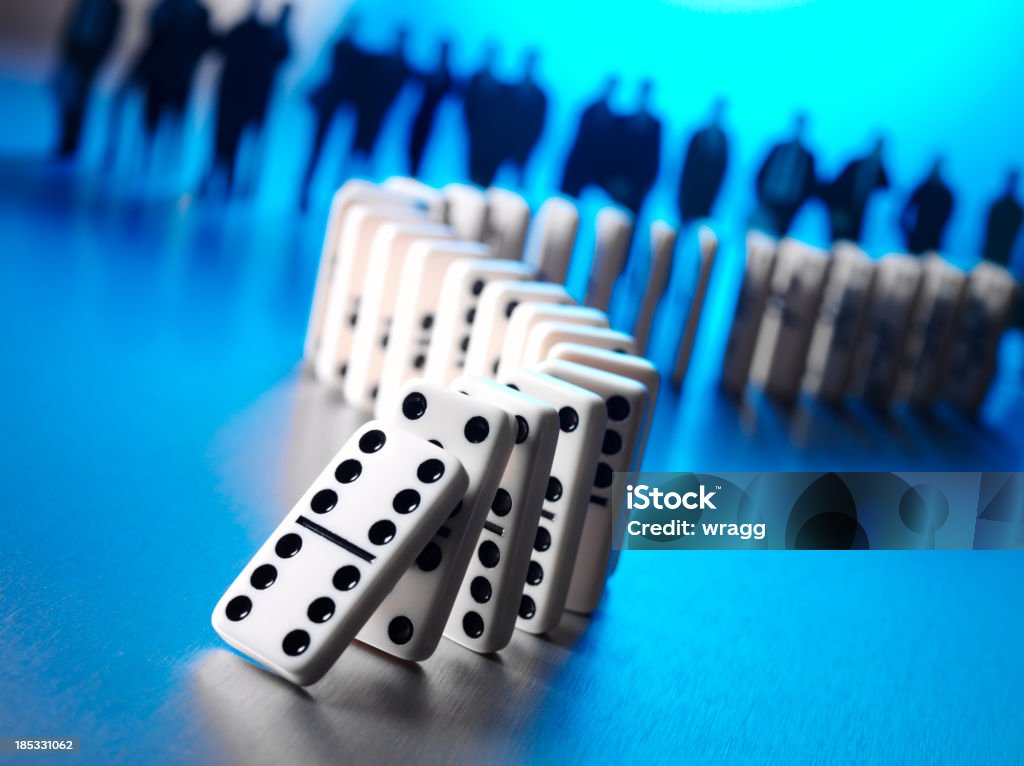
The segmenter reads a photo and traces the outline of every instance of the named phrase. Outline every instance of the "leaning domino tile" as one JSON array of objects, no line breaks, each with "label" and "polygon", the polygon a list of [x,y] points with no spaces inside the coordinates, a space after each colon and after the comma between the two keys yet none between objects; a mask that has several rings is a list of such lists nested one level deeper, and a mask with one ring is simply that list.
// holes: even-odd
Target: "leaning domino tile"
[{"label": "leaning domino tile", "polygon": [[425,377],[435,382],[446,384],[462,373],[481,294],[489,283],[497,281],[507,282],[519,280],[528,281],[533,279],[532,270],[520,262],[491,258],[478,260],[463,260],[452,264],[447,271],[442,285],[436,318],[428,350]]},{"label": "leaning domino tile", "polygon": [[375,411],[380,415],[393,411],[399,389],[406,380],[423,375],[438,310],[441,290],[448,269],[457,261],[491,257],[491,253],[484,244],[459,241],[428,241],[415,244],[409,254],[395,304],[395,312],[383,363],[375,406]]},{"label": "leaning domino tile", "polygon": [[636,342],[631,336],[617,331],[557,321],[544,321],[537,324],[531,329],[521,355],[520,363],[522,367],[528,368],[546,359],[551,349],[555,344],[563,342],[576,342],[625,354],[636,354]]},{"label": "leaning domino tile", "polygon": [[492,248],[496,258],[518,261],[522,258],[530,219],[530,207],[522,196],[512,191],[498,187],[491,187],[486,191],[487,213],[483,242]]},{"label": "leaning domino tile", "polygon": [[569,200],[562,197],[549,197],[540,207],[529,228],[523,259],[534,271],[540,280],[563,284],[567,276],[577,236],[579,224],[579,214],[575,205]]},{"label": "leaning domino tile", "polygon": [[[646,387],[648,396],[643,423],[632,463],[628,470],[635,474],[641,468],[658,396],[660,385],[659,373],[652,363],[642,357],[605,350],[577,343],[563,343],[554,345],[548,355],[548,359],[559,359],[583,365],[628,378]],[[616,569],[624,537],[627,519],[620,517],[621,520],[613,531],[614,537],[609,573]]]},{"label": "leaning domino tile", "polygon": [[384,205],[357,204],[350,208],[343,219],[338,249],[338,261],[332,275],[328,296],[320,347],[316,356],[314,368],[318,379],[324,382],[342,386],[346,376],[353,335],[360,311],[361,299],[373,244],[377,234],[383,227],[396,221],[411,223],[424,223],[428,220],[422,210]]},{"label": "leaning domino tile", "polygon": [[369,182],[360,180],[350,180],[337,190],[333,198],[319,262],[309,320],[305,340],[303,357],[307,364],[312,365],[321,342],[321,335],[328,304],[328,296],[338,258],[338,247],[341,236],[342,223],[348,210],[355,204],[373,204],[396,205],[403,204],[411,208],[419,207],[415,199],[404,196],[399,192],[381,188]]},{"label": "leaning domino tile", "polygon": [[575,303],[562,285],[544,282],[494,282],[486,286],[481,294],[466,356],[464,372],[470,375],[482,375],[493,377],[497,374],[509,321],[516,308],[525,303],[548,303],[571,305]]},{"label": "leaning domino tile", "polygon": [[699,254],[697,280],[676,349],[675,360],[672,376],[672,382],[675,387],[681,386],[688,370],[693,348],[699,327],[705,300],[718,248],[718,238],[711,229],[703,225],[698,228],[698,250]]},{"label": "leaning domino tile", "polygon": [[213,610],[212,625],[226,642],[255,661],[292,682],[306,686],[321,678],[368,620],[465,493],[470,480],[457,458],[419,437],[385,422],[373,421],[358,429],[237,577]]},{"label": "leaning domino tile", "polygon": [[649,396],[647,388],[633,379],[563,360],[548,360],[537,366],[539,371],[584,388],[602,397],[606,406],[608,420],[595,473],[591,479],[587,510],[566,603],[566,609],[585,614],[593,612],[600,600],[608,573],[615,531],[624,525],[625,506],[615,507],[612,495],[613,473],[630,471],[638,447]]},{"label": "leaning domino tile", "polygon": [[540,584],[545,573],[537,566],[530,567],[531,555],[559,433],[559,417],[553,406],[489,379],[475,376],[457,378],[452,384],[453,388],[504,409],[516,422],[516,442],[492,501],[475,554],[471,559],[446,627],[445,636],[477,652],[486,653],[498,651],[507,645],[513,634],[525,583]]},{"label": "leaning domino tile", "polygon": [[384,189],[404,194],[416,200],[418,204],[426,209],[431,220],[439,223],[444,221],[447,204],[440,191],[414,178],[405,176],[392,176],[385,180],[382,185]]},{"label": "leaning domino tile", "polygon": [[777,241],[758,232],[749,232],[746,241],[747,256],[744,275],[735,308],[722,365],[721,389],[731,396],[741,397],[751,376],[751,368],[756,349],[762,317],[771,289],[772,278],[776,265]]},{"label": "leaning domino tile", "polygon": [[370,262],[360,303],[361,307],[355,326],[345,385],[345,399],[354,405],[368,410],[373,408],[381,380],[386,348],[390,337],[398,296],[404,278],[409,257],[417,243],[438,240],[453,240],[453,233],[448,226],[393,222],[380,229],[373,244]]},{"label": "leaning domino tile", "polygon": [[504,410],[489,403],[421,379],[413,379],[401,388],[398,405],[392,417],[395,424],[439,445],[464,467],[469,480],[462,502],[438,530],[358,635],[359,640],[406,660],[421,661],[432,655],[440,640],[470,559],[476,551],[478,539],[515,442],[515,421]]},{"label": "leaning domino tile", "polygon": [[[536,371],[518,370],[506,382],[530,396],[545,402],[558,411],[560,429],[550,475],[546,482],[545,498],[531,556],[531,562],[519,607],[517,628],[540,635],[554,628],[562,617],[586,515],[589,497],[607,424],[606,404],[601,397],[583,388]],[[531,584],[530,570],[539,568],[544,576],[535,584]]]},{"label": "leaning domino tile", "polygon": [[531,303],[518,305],[510,318],[503,345],[498,373],[499,378],[505,377],[521,366],[521,359],[530,333],[537,324],[547,321],[555,321],[605,329],[609,329],[608,317],[604,312],[594,308],[568,305]]},{"label": "leaning domino tile", "polygon": [[452,183],[443,187],[442,193],[446,201],[446,221],[453,229],[458,237],[469,241],[482,242],[485,234],[488,211],[487,197],[480,189],[466,184]]},{"label": "leaning domino tile", "polygon": [[633,230],[633,218],[627,211],[614,207],[605,207],[597,212],[595,219],[596,232],[594,252],[584,304],[607,312],[615,282],[625,268]]}]

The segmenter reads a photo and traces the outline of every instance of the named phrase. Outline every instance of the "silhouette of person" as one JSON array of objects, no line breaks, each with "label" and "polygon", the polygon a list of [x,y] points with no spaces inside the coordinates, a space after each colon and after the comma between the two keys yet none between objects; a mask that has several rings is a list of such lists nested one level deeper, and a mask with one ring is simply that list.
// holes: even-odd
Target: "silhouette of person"
[{"label": "silhouette of person", "polygon": [[822,197],[829,210],[832,241],[844,239],[854,242],[860,241],[866,209],[874,192],[889,188],[890,183],[883,159],[884,139],[878,137],[872,150],[868,155],[850,161],[833,181],[822,190]]},{"label": "silhouette of person", "polygon": [[722,118],[725,106],[724,100],[718,99],[713,103],[710,121],[692,135],[686,149],[678,191],[678,207],[681,220],[684,224],[709,217],[715,201],[719,193],[728,164],[729,150],[728,138],[722,126]]},{"label": "silhouette of person", "polygon": [[516,169],[520,186],[525,186],[525,168],[530,156],[542,134],[546,117],[548,100],[546,94],[536,81],[535,75],[539,54],[537,50],[531,49],[526,53],[523,75],[520,81],[510,87],[506,103],[509,110],[503,122],[506,129],[511,128],[511,132],[508,138],[508,158]]},{"label": "silhouette of person", "polygon": [[913,191],[900,216],[900,227],[905,236],[908,251],[913,254],[919,254],[940,249],[944,232],[952,213],[954,205],[954,195],[942,178],[942,159],[937,157],[926,179]]},{"label": "silhouette of person", "polygon": [[496,45],[490,44],[485,49],[481,66],[470,78],[464,97],[464,117],[468,140],[468,156],[469,174],[472,181],[481,186],[490,186],[502,161],[502,139],[503,127],[502,104],[506,89],[493,73],[498,51]]},{"label": "silhouette of person", "polygon": [[817,192],[814,155],[805,145],[803,140],[806,127],[806,115],[798,114],[795,119],[793,136],[788,140],[773,147],[760,168],[756,181],[756,193],[758,206],[753,223],[778,237],[786,234],[801,206]]},{"label": "silhouette of person", "polygon": [[369,78],[371,58],[354,40],[359,27],[359,17],[349,16],[345,23],[345,30],[332,47],[330,68],[325,80],[310,93],[310,102],[316,117],[313,140],[300,191],[300,208],[307,209],[309,192],[326,137],[339,109],[346,106],[357,112],[359,107],[356,93],[360,83],[364,83]]},{"label": "silhouette of person", "polygon": [[144,98],[143,123],[148,151],[162,122],[168,122],[174,142],[166,155],[176,158],[175,146],[178,142],[194,74],[201,57],[213,41],[208,10],[197,0],[161,0],[150,15],[147,41],[116,94],[112,105],[107,150],[108,164],[113,162],[120,140],[121,115],[126,98],[133,89],[142,91]]},{"label": "silhouette of person", "polygon": [[79,0],[63,30],[60,49],[61,62],[56,75],[56,93],[60,111],[60,133],[56,152],[59,158],[71,158],[79,148],[84,120],[96,73],[112,49],[120,25],[122,9],[117,0]]},{"label": "silhouette of person", "polygon": [[650,110],[650,100],[653,89],[653,81],[647,79],[640,84],[638,104],[634,113],[614,119],[610,136],[613,141],[609,151],[610,169],[604,181],[606,190],[613,200],[634,214],[638,214],[645,198],[653,186],[660,164],[661,122]]},{"label": "silhouette of person", "polygon": [[1015,168],[1007,173],[1005,190],[1001,196],[993,202],[988,211],[984,244],[982,252],[985,259],[1008,267],[1012,259],[1015,244],[1024,221],[1024,209],[1017,197],[1017,189],[1019,174]]},{"label": "silhouette of person", "polygon": [[[240,144],[246,131],[258,128],[263,118],[276,71],[288,54],[288,47],[277,25],[271,26],[261,23],[258,18],[258,0],[253,1],[248,16],[230,30],[218,43],[224,62],[217,94],[217,116],[215,129],[213,162],[203,186],[204,191],[219,174],[224,177],[226,190],[229,195],[234,185]],[[283,19],[287,19],[289,9],[286,5],[281,13]]]},{"label": "silhouette of person", "polygon": [[433,127],[437,111],[443,99],[454,88],[454,81],[450,69],[450,42],[445,40],[440,43],[437,63],[433,69],[418,75],[423,84],[423,95],[412,125],[407,151],[410,171],[413,176],[417,176],[420,172],[426,145]]},{"label": "silhouette of person", "polygon": [[564,167],[560,188],[564,194],[576,197],[590,184],[603,184],[607,171],[607,151],[611,148],[609,138],[613,131],[616,117],[610,106],[610,100],[618,86],[618,77],[610,76],[605,81],[599,96],[584,109],[580,117],[575,137]]},{"label": "silhouette of person", "polygon": [[355,83],[354,95],[357,106],[356,128],[351,151],[352,155],[367,162],[372,156],[386,116],[411,73],[405,51],[409,31],[403,27],[398,29],[392,49],[389,53],[369,56],[367,76]]}]

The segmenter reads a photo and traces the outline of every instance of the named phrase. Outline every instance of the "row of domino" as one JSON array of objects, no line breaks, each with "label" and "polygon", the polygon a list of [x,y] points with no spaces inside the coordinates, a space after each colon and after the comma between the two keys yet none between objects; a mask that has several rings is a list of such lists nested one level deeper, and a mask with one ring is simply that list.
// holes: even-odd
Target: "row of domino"
[{"label": "row of domino", "polygon": [[982,261],[967,273],[935,253],[920,257],[892,253],[874,261],[851,242],[837,242],[829,253],[791,239],[775,240],[753,232],[748,235],[746,268],[723,363],[722,388],[739,397],[749,383],[761,386],[770,397],[790,405],[804,391],[835,407],[849,396],[860,396],[874,406],[883,407],[897,400],[923,410],[941,399],[972,416],[983,402],[994,376],[999,342],[1014,309],[1018,286],[1007,269]]},{"label": "row of domino", "polygon": [[[354,638],[405,660],[425,661],[444,636],[476,652],[494,653],[508,644],[515,628],[538,635],[555,627],[566,609],[587,615],[595,609],[614,566],[625,519],[612,500],[613,473],[638,470],[658,391],[659,373],[637,353],[637,339],[610,329],[603,310],[575,305],[558,282],[539,281],[539,275],[564,278],[577,224],[556,199],[538,219],[571,220],[572,233],[546,222],[524,247],[529,212],[514,198],[492,189],[481,212],[480,195],[455,186],[442,194],[404,178],[383,187],[351,181],[335,197],[313,305],[305,353],[319,377],[342,388],[350,402],[375,410],[377,417],[349,440],[230,586],[214,610],[212,624],[229,645],[299,685],[316,682]],[[626,250],[620,226],[611,238],[599,237],[598,270],[611,246]],[[498,256],[525,249],[526,262]],[[593,279],[588,295],[605,288]]]}]

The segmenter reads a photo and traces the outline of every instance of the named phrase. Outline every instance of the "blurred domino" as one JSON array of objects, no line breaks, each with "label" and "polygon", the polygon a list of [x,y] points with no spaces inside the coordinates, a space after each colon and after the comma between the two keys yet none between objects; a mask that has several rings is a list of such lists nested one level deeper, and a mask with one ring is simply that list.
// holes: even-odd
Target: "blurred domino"
[{"label": "blurred domino", "polygon": [[539,280],[563,284],[566,279],[574,248],[579,226],[579,214],[575,205],[570,201],[562,197],[549,197],[540,207],[530,226],[523,259],[534,270]]},{"label": "blurred domino", "polygon": [[614,207],[605,207],[597,212],[595,223],[596,231],[594,252],[584,304],[607,312],[615,283],[625,267],[633,231],[633,218],[628,212]]},{"label": "blurred domino", "polygon": [[517,627],[529,633],[542,634],[554,628],[562,617],[587,511],[587,505],[607,423],[606,405],[602,398],[583,388],[535,371],[521,370],[511,375],[507,382],[526,394],[547,403],[558,412],[560,430],[550,473],[545,490],[545,500],[534,541],[530,569],[544,573],[536,585],[527,580],[519,607]]},{"label": "blurred domino", "polygon": [[423,439],[388,424],[374,421],[358,429],[250,561],[217,604],[212,617],[213,627],[230,645],[272,671],[297,684],[308,685],[320,679],[356,635],[465,493],[469,478],[456,458]]},{"label": "blurred domino", "polygon": [[369,410],[373,408],[380,385],[386,350],[390,338],[397,300],[411,254],[416,251],[416,246],[424,242],[453,240],[453,233],[448,226],[401,223],[390,223],[380,229],[374,242],[359,311],[355,327],[345,384],[345,399],[354,405]]},{"label": "blurred domino", "polygon": [[576,342],[625,354],[636,354],[636,342],[631,336],[617,331],[560,321],[544,321],[535,325],[530,332],[522,352],[520,366],[528,368],[539,363],[548,357],[551,349],[555,344],[565,342]]},{"label": "blurred domino", "polygon": [[518,261],[522,258],[530,219],[530,208],[522,196],[512,191],[497,187],[492,187],[486,191],[487,213],[483,242],[491,248],[496,258]]},{"label": "blurred domino", "polygon": [[493,378],[497,373],[511,316],[518,306],[527,303],[551,303],[570,306],[575,303],[562,285],[544,282],[494,282],[484,287],[477,308],[466,356],[464,372],[468,375],[482,375]]},{"label": "blurred domino", "polygon": [[[434,535],[358,635],[359,640],[405,660],[420,661],[432,655],[440,640],[470,559],[474,554],[486,559],[490,551],[477,550],[478,539],[513,447],[516,432],[514,419],[502,409],[487,402],[420,379],[413,379],[403,386],[392,419],[399,427],[442,446],[446,453],[461,463],[468,477],[468,484],[461,502]],[[394,478],[382,477],[382,486],[391,486]]]},{"label": "blurred domino", "polygon": [[701,318],[708,287],[718,248],[718,240],[711,228],[701,225],[698,230],[698,269],[695,288],[676,350],[676,355],[672,378],[672,382],[675,387],[681,386],[687,372]]},{"label": "blurred domino", "polygon": [[382,368],[375,407],[377,413],[382,415],[394,410],[398,390],[407,379],[424,374],[432,334],[439,305],[441,287],[449,267],[457,261],[490,257],[487,246],[478,243],[455,241],[428,241],[415,244],[407,259],[396,300],[394,317]]},{"label": "blurred domino", "polygon": [[488,207],[487,199],[484,193],[475,187],[466,184],[452,183],[443,187],[442,192],[446,202],[446,212],[445,219],[459,238],[470,241],[482,242],[485,236]]},{"label": "blurred domino", "polygon": [[874,263],[860,248],[850,242],[842,241],[833,245],[833,262],[826,285],[821,307],[809,348],[803,386],[810,393],[826,404],[837,406],[842,402],[847,393],[858,348],[872,299],[876,272]]},{"label": "blurred domino", "polygon": [[435,382],[446,384],[462,373],[465,366],[466,357],[481,295],[489,283],[496,281],[509,282],[519,280],[528,281],[533,279],[532,270],[520,262],[490,258],[478,260],[464,260],[453,263],[449,268],[442,284],[435,324],[430,343],[424,377]]},{"label": "blurred domino", "polygon": [[537,586],[543,581],[544,571],[530,561],[559,432],[559,416],[550,405],[492,380],[476,376],[457,378],[451,386],[477,399],[499,406],[516,420],[515,444],[491,504],[475,555],[471,559],[444,632],[445,636],[477,652],[486,653],[498,651],[506,646],[512,637],[526,580]]},{"label": "blurred domino", "polygon": [[757,232],[748,232],[746,244],[747,252],[745,269],[726,346],[722,368],[721,389],[733,397],[741,397],[749,380],[761,322],[765,306],[771,291],[772,278],[776,265],[777,241]]},{"label": "blurred domino", "polygon": [[610,330],[607,315],[603,312],[595,308],[555,304],[529,303],[519,305],[512,314],[508,324],[503,345],[498,373],[499,378],[507,377],[513,371],[521,366],[522,353],[525,349],[528,337],[535,326],[542,322],[555,321]]},{"label": "blurred domino", "polygon": [[671,278],[672,263],[677,240],[677,231],[664,221],[658,220],[652,223],[650,231],[650,256],[644,290],[633,326],[632,335],[636,340],[641,353],[646,352],[655,313],[659,302]]},{"label": "blurred domino", "polygon": [[566,603],[566,609],[589,615],[598,605],[608,573],[615,531],[623,525],[625,508],[616,507],[612,501],[613,472],[629,472],[639,440],[648,401],[648,389],[633,379],[563,360],[548,360],[537,367],[539,371],[586,389],[602,397],[606,405],[607,423],[594,476],[590,480],[588,505]]}]

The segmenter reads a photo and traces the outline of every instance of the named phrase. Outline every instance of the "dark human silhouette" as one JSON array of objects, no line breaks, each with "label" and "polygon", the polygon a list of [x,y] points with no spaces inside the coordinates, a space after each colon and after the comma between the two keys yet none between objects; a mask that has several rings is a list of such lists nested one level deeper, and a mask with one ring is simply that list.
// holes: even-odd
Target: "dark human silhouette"
[{"label": "dark human silhouette", "polygon": [[633,213],[637,214],[654,183],[660,165],[661,147],[661,121],[650,111],[650,100],[653,89],[653,81],[647,79],[640,84],[638,105],[634,113],[615,119],[612,124],[608,174],[604,180],[605,189],[614,201]]},{"label": "dark human silhouette", "polygon": [[300,198],[300,207],[306,210],[311,185],[325,141],[338,110],[346,106],[357,113],[359,101],[357,94],[365,85],[370,73],[371,56],[356,44],[355,36],[359,26],[359,17],[351,16],[346,19],[344,32],[332,47],[330,68],[326,77],[310,94],[310,102],[316,117],[313,142],[302,183]]},{"label": "dark human silhouette", "polygon": [[217,44],[224,60],[217,95],[217,113],[214,141],[214,155],[212,165],[203,185],[204,192],[217,177],[223,177],[227,194],[231,193],[235,181],[239,149],[244,135],[248,132],[257,135],[263,122],[277,70],[289,54],[287,39],[283,32],[290,12],[290,6],[284,6],[278,21],[273,25],[267,25],[259,21],[257,14],[258,4],[254,2],[247,17],[229,31]]},{"label": "dark human silhouette", "polygon": [[96,74],[112,48],[120,26],[122,9],[117,0],[79,0],[64,28],[60,48],[61,63],[56,74],[55,88],[60,110],[60,132],[56,153],[59,158],[74,157],[80,145],[82,130],[91,93]]},{"label": "dark human silhouette", "polygon": [[176,158],[185,113],[195,71],[202,56],[213,42],[208,11],[198,0],[160,0],[149,18],[147,40],[113,99],[108,136],[107,153],[108,164],[113,164],[121,139],[120,133],[124,103],[133,90],[143,95],[143,126],[147,156],[161,126],[165,124],[170,133],[166,156]]},{"label": "dark human silhouette", "polygon": [[687,146],[683,164],[678,193],[678,206],[680,219],[684,224],[709,217],[718,194],[728,165],[729,149],[728,138],[722,126],[722,118],[725,106],[724,100],[719,99],[714,102],[709,122],[693,134]]},{"label": "dark human silhouette", "polygon": [[355,83],[354,97],[357,105],[356,128],[351,150],[353,156],[365,162],[372,157],[385,118],[405,83],[412,73],[407,61],[405,50],[409,31],[403,27],[398,30],[391,51],[381,55],[369,55],[367,77]]},{"label": "dark human silhouette", "polygon": [[421,169],[426,145],[433,127],[437,111],[443,99],[454,88],[454,81],[450,69],[450,42],[445,40],[440,43],[437,63],[434,68],[418,75],[423,85],[423,94],[412,125],[407,152],[410,172],[414,176],[418,176]]},{"label": "dark human silhouette", "polygon": [[496,45],[490,44],[485,49],[481,66],[471,77],[465,91],[464,100],[464,115],[468,144],[468,169],[471,180],[481,186],[491,186],[503,159],[503,135],[506,129],[503,123],[503,104],[506,88],[493,73],[498,51]]},{"label": "dark human silhouette", "polygon": [[935,160],[928,177],[913,191],[900,216],[900,227],[905,236],[908,251],[913,254],[919,254],[940,249],[944,232],[951,216],[954,205],[954,195],[942,178],[942,159]]},{"label": "dark human silhouette", "polygon": [[544,91],[537,82],[535,76],[539,55],[538,51],[530,49],[525,56],[523,75],[519,82],[510,86],[506,101],[508,112],[503,121],[506,130],[512,129],[508,136],[508,158],[516,169],[520,186],[525,186],[525,171],[529,158],[541,137],[546,119],[548,100]]},{"label": "dark human silhouette", "polygon": [[1002,195],[991,204],[986,221],[985,239],[982,253],[985,259],[1008,267],[1012,259],[1014,248],[1024,220],[1024,208],[1017,197],[1019,174],[1017,169],[1008,171],[1005,190]]},{"label": "dark human silhouette", "polygon": [[822,190],[822,197],[829,211],[832,240],[860,241],[867,207],[874,192],[889,188],[890,182],[883,160],[884,140],[879,137],[869,155],[850,161],[833,181]]},{"label": "dark human silhouette", "polygon": [[758,206],[752,224],[776,236],[785,236],[801,206],[817,192],[814,154],[803,144],[807,117],[797,114],[792,138],[772,148],[759,170],[756,181],[756,194]]},{"label": "dark human silhouette", "polygon": [[607,78],[597,99],[586,107],[581,115],[574,140],[564,167],[560,188],[563,193],[572,196],[579,196],[583,189],[592,184],[603,184],[607,169],[606,160],[608,151],[612,148],[609,141],[616,119],[610,105],[610,100],[618,86],[618,79],[614,76]]}]

